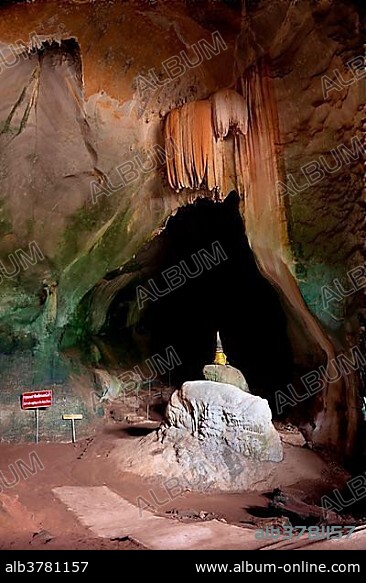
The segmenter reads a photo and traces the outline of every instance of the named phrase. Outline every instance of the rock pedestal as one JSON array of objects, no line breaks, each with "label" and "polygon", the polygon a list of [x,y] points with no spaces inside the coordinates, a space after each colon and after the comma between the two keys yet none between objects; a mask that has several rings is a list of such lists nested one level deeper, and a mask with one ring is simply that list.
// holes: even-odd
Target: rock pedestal
[{"label": "rock pedestal", "polygon": [[226,446],[237,453],[254,460],[261,461],[281,461],[283,456],[280,438],[271,421],[271,411],[267,401],[259,397],[246,393],[230,384],[207,381],[185,382],[180,390],[175,391],[172,395],[166,411],[166,420],[161,429],[163,435],[176,430],[184,435],[184,431],[195,438],[206,448],[211,451],[214,449],[218,452],[222,452]]},{"label": "rock pedestal", "polygon": [[280,437],[271,422],[271,412],[266,400],[243,391],[235,386],[223,383],[207,381],[184,382],[183,387],[173,393],[168,404],[164,421],[158,430],[137,441],[129,440],[119,447],[116,459],[121,467],[144,477],[159,477],[170,491],[173,487],[175,493],[186,490],[207,491],[217,490],[231,492],[246,490],[262,490],[271,489],[278,484],[278,464],[282,459],[283,455]]},{"label": "rock pedestal", "polygon": [[210,364],[204,366],[203,373],[206,380],[218,382],[233,385],[246,392],[249,392],[249,388],[246,380],[244,376],[241,371],[229,365],[224,365]]}]

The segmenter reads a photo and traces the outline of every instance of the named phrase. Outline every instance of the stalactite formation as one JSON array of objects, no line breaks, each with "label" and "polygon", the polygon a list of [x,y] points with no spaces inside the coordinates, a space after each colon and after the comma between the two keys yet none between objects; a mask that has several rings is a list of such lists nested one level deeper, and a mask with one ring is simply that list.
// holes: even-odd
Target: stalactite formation
[{"label": "stalactite formation", "polygon": [[184,188],[197,189],[204,186],[210,191],[214,191],[218,198],[223,198],[233,189],[243,194],[243,169],[246,165],[244,158],[245,152],[243,145],[243,141],[248,125],[248,117],[246,99],[235,91],[228,89],[223,89],[214,94],[210,100],[202,100],[189,103],[178,109],[172,111],[167,117],[165,128],[165,134],[168,178],[170,184],[176,191]]},{"label": "stalactite formation", "polygon": [[177,190],[185,187],[190,188],[199,188],[207,174],[207,168],[212,159],[211,103],[203,100],[184,105],[181,109],[174,110],[167,118],[165,132],[167,145],[168,175],[171,186]]},{"label": "stalactite formation", "polygon": [[246,99],[241,95],[235,91],[228,89],[222,89],[214,94],[211,98],[212,106],[212,118],[216,139],[222,139],[226,137],[230,130],[234,133],[239,133],[243,135],[247,134],[248,124],[248,113]]}]

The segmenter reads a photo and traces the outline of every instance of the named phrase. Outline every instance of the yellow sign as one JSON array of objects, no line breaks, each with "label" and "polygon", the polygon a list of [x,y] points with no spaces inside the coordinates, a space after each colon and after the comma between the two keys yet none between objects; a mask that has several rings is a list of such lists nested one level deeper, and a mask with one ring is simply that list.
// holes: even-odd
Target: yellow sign
[{"label": "yellow sign", "polygon": [[83,419],[83,415],[81,414],[66,414],[62,416],[64,420],[79,420]]}]

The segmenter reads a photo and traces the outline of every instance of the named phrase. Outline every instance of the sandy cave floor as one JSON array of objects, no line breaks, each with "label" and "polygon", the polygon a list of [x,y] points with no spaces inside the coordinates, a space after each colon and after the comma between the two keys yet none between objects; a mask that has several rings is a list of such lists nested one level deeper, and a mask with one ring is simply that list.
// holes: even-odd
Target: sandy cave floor
[{"label": "sandy cave floor", "polygon": [[[260,518],[261,508],[265,517],[269,498],[259,493],[200,493],[187,491],[170,499],[163,485],[121,470],[110,459],[110,452],[124,440],[137,439],[149,430],[143,424],[139,426],[108,422],[94,437],[71,444],[52,443],[26,444],[0,444],[1,468],[10,485],[14,479],[8,467],[21,459],[29,464],[29,454],[35,450],[44,467],[26,479],[22,478],[12,487],[3,487],[0,496],[0,549],[100,549],[131,550],[144,548],[134,541],[124,537],[118,540],[97,537],[77,519],[57,497],[52,490],[62,486],[106,486],[132,504],[138,505],[138,496],[150,503],[155,514],[186,522],[196,522],[213,518],[242,527],[257,528],[280,522],[282,518]],[[339,468],[330,466],[315,453],[303,447],[284,444],[285,456],[282,469],[288,485],[280,489],[309,504],[319,503],[319,496],[337,485],[344,476]],[[255,506],[257,517],[250,511]],[[155,503],[151,495],[152,488],[155,496]]]}]

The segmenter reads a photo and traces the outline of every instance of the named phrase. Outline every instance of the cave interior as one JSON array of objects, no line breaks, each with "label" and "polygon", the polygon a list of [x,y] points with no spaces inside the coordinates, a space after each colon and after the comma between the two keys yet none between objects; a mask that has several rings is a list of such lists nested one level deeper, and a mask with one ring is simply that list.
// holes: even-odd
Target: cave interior
[{"label": "cave interior", "polygon": [[[216,332],[219,331],[229,363],[243,372],[252,392],[268,399],[274,408],[274,393],[292,381],[294,366],[290,340],[287,335],[285,314],[277,292],[260,272],[245,234],[245,229],[239,210],[240,199],[236,192],[231,192],[222,203],[204,197],[182,208],[168,220],[153,253],[149,255],[149,278],[143,277],[143,271],[133,284],[117,293],[109,308],[106,321],[97,340],[106,343],[116,351],[117,363],[119,350],[122,366],[124,353],[119,347],[130,344],[130,350],[147,354],[163,353],[167,346],[173,346],[182,363],[171,370],[169,381],[175,386],[180,386],[184,381],[204,378],[202,372],[204,365],[213,362],[216,345]],[[138,320],[132,324],[129,320],[130,306],[136,306],[136,291],[139,286],[151,293],[141,300],[141,310],[137,310]],[[168,288],[164,272],[174,267],[177,279]],[[208,252],[212,258],[207,267],[202,256],[202,250]],[[158,297],[153,290],[161,293],[165,290],[170,292]],[[152,279],[156,287],[148,286]],[[163,380],[169,380],[166,372]]]},{"label": "cave interior", "polygon": [[[70,519],[69,493],[50,491],[50,483],[83,488],[94,521],[94,502],[115,494],[137,507],[136,492],[150,497],[149,480],[171,478],[183,485],[181,498],[145,507],[162,519],[183,518],[209,529],[211,518],[223,528],[247,524],[252,549],[252,527],[266,519],[308,525],[365,524],[366,450],[366,357],[364,149],[365,120],[363,3],[345,0],[128,0],[6,1],[0,3],[0,450],[13,474],[17,463],[42,442],[42,475],[33,490],[16,475],[12,493],[0,470],[0,502],[5,508],[0,538],[9,530],[21,547],[23,527],[16,516],[24,516],[30,544],[42,546],[33,533],[52,541],[42,523],[52,530],[54,516],[59,517],[57,546],[92,544],[99,548],[127,548],[133,538],[110,531],[110,538],[97,542],[79,523],[80,507]],[[25,409],[22,396],[46,390],[53,394],[51,405]],[[224,359],[237,374],[227,382],[206,377],[203,368],[214,364],[229,376]],[[41,493],[48,502],[55,493],[61,501],[56,514],[50,502],[41,513],[33,495]],[[332,513],[325,512],[322,495],[333,495]],[[174,362],[158,368],[170,349],[176,354]]]}]

